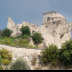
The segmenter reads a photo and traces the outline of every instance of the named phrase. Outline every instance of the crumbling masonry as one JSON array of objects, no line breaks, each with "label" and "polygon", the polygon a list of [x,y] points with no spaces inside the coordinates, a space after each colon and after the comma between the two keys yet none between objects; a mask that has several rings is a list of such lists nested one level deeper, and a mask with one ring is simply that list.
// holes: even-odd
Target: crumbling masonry
[{"label": "crumbling masonry", "polygon": [[15,36],[23,34],[20,32],[20,28],[23,26],[29,26],[31,32],[31,36],[34,32],[38,32],[41,33],[44,39],[40,46],[42,47],[40,48],[44,48],[44,47],[49,45],[47,44],[52,44],[52,43],[58,46],[58,48],[61,48],[61,44],[65,42],[67,40],[68,41],[71,37],[71,35],[72,23],[67,22],[64,17],[60,14],[59,14],[54,11],[50,11],[52,12],[43,13],[43,24],[40,26],[36,25],[32,23],[22,22],[22,24],[17,24],[17,25],[12,21],[14,20],[11,20],[10,16],[8,19],[7,29],[8,28],[12,30],[13,30],[13,32],[11,36]]}]

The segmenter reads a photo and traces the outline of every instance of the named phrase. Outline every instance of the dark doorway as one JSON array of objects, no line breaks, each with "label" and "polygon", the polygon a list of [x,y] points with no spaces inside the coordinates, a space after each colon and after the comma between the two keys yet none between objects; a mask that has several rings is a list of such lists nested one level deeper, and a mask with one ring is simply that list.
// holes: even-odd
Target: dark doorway
[{"label": "dark doorway", "polygon": [[49,17],[47,17],[47,23],[49,21]]}]

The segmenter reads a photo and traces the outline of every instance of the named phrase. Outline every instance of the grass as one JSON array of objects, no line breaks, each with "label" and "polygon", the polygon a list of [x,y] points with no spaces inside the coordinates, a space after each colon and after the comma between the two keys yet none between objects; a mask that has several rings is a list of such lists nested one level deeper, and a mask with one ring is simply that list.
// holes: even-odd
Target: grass
[{"label": "grass", "polygon": [[12,46],[21,47],[25,47],[38,49],[37,45],[36,47],[34,47],[31,45],[29,45],[29,43],[28,39],[30,36],[25,35],[23,36],[11,37],[4,37],[0,36],[0,44],[8,45]]}]

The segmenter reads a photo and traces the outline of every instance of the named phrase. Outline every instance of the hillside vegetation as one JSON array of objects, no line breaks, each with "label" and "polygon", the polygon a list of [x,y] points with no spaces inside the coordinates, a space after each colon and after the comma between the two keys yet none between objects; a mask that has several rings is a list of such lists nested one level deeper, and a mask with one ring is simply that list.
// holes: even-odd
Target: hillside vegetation
[{"label": "hillside vegetation", "polygon": [[37,43],[41,43],[43,39],[40,33],[35,32],[31,37],[31,35],[30,30],[28,26],[22,26],[20,30],[22,33],[22,35],[20,36],[15,37],[11,37],[11,33],[12,35],[13,31],[9,29],[8,28],[3,30],[2,32],[0,29],[0,44],[3,44],[13,46],[22,47],[35,48],[39,48],[36,46],[30,45],[29,42],[29,38],[32,38],[34,43],[36,44]]}]

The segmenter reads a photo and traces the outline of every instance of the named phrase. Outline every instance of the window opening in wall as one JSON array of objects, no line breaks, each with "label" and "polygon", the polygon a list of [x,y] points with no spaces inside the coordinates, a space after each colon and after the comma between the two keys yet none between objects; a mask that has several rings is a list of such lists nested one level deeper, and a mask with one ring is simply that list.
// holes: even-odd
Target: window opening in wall
[{"label": "window opening in wall", "polygon": [[47,23],[48,21],[50,17],[47,17]]},{"label": "window opening in wall", "polygon": [[55,22],[52,23],[55,24]]},{"label": "window opening in wall", "polygon": [[49,26],[44,26],[47,28]]}]

